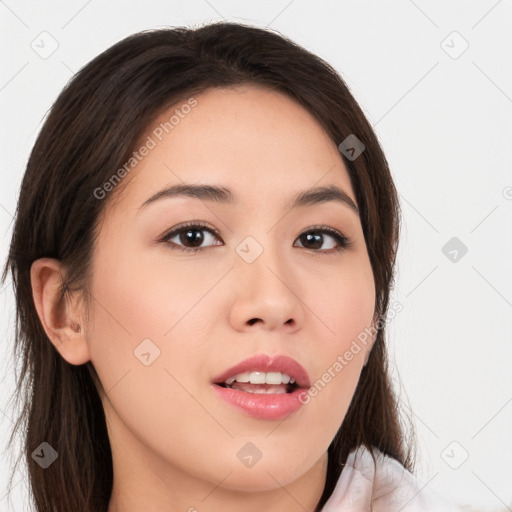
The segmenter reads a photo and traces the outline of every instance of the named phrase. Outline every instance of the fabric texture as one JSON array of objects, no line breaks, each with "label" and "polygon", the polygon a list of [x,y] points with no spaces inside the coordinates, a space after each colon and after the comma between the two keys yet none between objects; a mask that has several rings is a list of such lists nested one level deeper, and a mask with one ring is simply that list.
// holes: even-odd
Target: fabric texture
[{"label": "fabric texture", "polygon": [[374,447],[373,451],[377,461],[375,465],[369,450],[363,445],[349,453],[346,465],[341,474],[334,490],[322,509],[323,512],[456,512],[460,510],[456,505],[452,504],[436,495],[424,484],[419,481],[397,461],[385,455]]}]

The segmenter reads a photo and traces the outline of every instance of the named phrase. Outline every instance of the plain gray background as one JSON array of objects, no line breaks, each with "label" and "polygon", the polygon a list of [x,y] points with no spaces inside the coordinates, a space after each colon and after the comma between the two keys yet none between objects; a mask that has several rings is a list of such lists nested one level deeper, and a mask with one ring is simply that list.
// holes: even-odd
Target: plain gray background
[{"label": "plain gray background", "polygon": [[[512,1],[330,1],[307,2],[303,0],[243,2],[220,0],[171,1],[167,0],[35,2],[0,0],[0,96],[1,118],[0,254],[4,265],[19,188],[28,156],[47,111],[71,76],[100,52],[135,31],[166,26],[195,26],[222,18],[275,29],[328,61],[341,73],[375,129],[389,161],[401,199],[403,216],[397,279],[392,295],[404,308],[392,321],[389,336],[393,375],[405,404],[411,405],[419,442],[418,477],[437,492],[482,511],[512,510],[512,379],[511,364],[512,284]],[[0,292],[1,311],[0,436],[3,445],[16,414],[6,404],[15,383],[12,357],[14,297],[9,281]],[[28,511],[26,475],[17,474],[12,505],[5,496],[13,454],[4,451],[0,471],[0,510]]]}]

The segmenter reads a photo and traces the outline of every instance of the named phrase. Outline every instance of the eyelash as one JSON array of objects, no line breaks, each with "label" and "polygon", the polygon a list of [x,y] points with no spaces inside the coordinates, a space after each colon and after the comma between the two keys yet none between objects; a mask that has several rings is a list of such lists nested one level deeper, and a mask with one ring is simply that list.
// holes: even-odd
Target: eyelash
[{"label": "eyelash", "polygon": [[[173,229],[158,240],[158,242],[169,244],[173,250],[177,250],[188,253],[195,253],[209,249],[215,246],[199,247],[184,247],[170,242],[170,239],[184,232],[191,230],[207,231],[218,238],[220,238],[220,233],[217,229],[213,228],[208,225],[201,222],[190,222]],[[352,241],[338,231],[327,226],[313,226],[302,232],[297,238],[309,233],[326,233],[336,240],[339,245],[335,248],[326,250],[318,249],[309,249],[310,250],[317,253],[332,254],[349,249],[353,245]],[[307,247],[298,247],[307,249]]]}]

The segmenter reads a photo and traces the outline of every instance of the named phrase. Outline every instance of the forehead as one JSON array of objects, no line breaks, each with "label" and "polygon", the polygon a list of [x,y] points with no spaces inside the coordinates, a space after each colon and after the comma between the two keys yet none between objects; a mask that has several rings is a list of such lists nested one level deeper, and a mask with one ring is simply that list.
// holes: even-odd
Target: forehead
[{"label": "forehead", "polygon": [[341,188],[356,202],[347,171],[337,147],[314,117],[298,103],[283,93],[258,86],[246,85],[241,87],[212,89],[178,103],[161,114],[152,122],[136,149],[145,146],[149,148],[128,175],[120,202],[130,209],[138,207],[150,196],[165,186],[183,183],[210,183],[230,188],[245,204],[265,200],[268,205],[273,201],[284,202],[301,189],[333,184]]}]

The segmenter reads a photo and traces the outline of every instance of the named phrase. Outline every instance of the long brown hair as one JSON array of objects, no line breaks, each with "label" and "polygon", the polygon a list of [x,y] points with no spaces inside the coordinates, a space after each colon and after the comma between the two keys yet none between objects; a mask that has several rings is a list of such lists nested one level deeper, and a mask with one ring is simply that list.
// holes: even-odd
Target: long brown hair
[{"label": "long brown hair", "polygon": [[[9,443],[20,428],[25,433],[23,454],[28,464],[31,491],[37,512],[77,511],[107,512],[113,481],[112,460],[104,413],[96,385],[97,375],[92,364],[71,365],[63,359],[46,336],[33,304],[30,274],[31,263],[42,257],[57,258],[68,270],[60,294],[67,301],[69,290],[80,290],[87,305],[92,256],[98,224],[106,206],[122,190],[121,185],[100,201],[94,193],[128,160],[151,122],[169,106],[211,88],[255,84],[285,93],[311,112],[337,146],[352,134],[364,143],[365,149],[356,159],[343,157],[355,193],[376,287],[376,317],[383,319],[387,313],[398,242],[400,209],[397,194],[386,159],[374,131],[342,78],[329,64],[281,35],[267,30],[233,23],[216,23],[194,29],[180,28],[144,31],[125,38],[95,58],[77,73],[56,99],[32,150],[22,182],[8,258],[2,276],[3,283],[10,269],[16,302],[15,359],[21,361],[16,396],[22,407]],[[329,447],[326,484],[316,510],[320,510],[334,489],[350,450],[360,445],[374,446],[412,470],[413,444],[402,427],[398,404],[388,374],[384,326],[380,328],[343,423]],[[44,440],[64,455],[44,471],[30,455]]]}]

